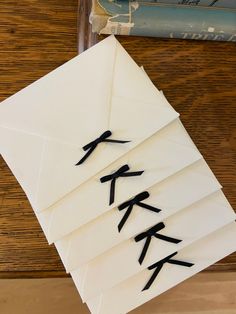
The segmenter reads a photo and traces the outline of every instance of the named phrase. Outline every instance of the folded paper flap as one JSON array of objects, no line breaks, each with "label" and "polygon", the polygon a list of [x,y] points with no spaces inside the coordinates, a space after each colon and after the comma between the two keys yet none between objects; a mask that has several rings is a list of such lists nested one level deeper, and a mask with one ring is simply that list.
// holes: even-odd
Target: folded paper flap
[{"label": "folded paper flap", "polygon": [[[108,115],[110,107],[110,95],[112,72],[115,59],[116,40],[111,37],[68,62],[4,101],[0,104],[0,125],[26,131],[43,136],[53,138],[63,142],[72,143],[79,146],[91,138],[97,136],[98,131],[101,132],[108,127]],[[93,117],[92,116],[96,117],[96,124],[87,122]],[[83,137],[77,132],[83,130]],[[93,89],[93,93],[90,92],[91,85]]]},{"label": "folded paper flap", "polygon": [[[116,232],[119,221],[123,218],[123,212],[119,212],[117,207],[106,213],[70,234],[57,242],[59,246],[59,252],[64,256],[63,261],[67,270],[72,270],[121,242],[135,235],[152,225],[154,220],[157,222],[162,220],[182,209],[202,199],[208,195],[222,188],[210,170],[205,161],[201,159],[188,167],[184,170],[149,188],[149,196],[145,203],[162,209],[158,214],[135,206],[132,211],[121,233]],[[77,254],[77,247],[81,247],[80,254]],[[96,242],[94,242],[92,234],[96,234]]]},{"label": "folded paper flap", "polygon": [[[126,200],[156,183],[161,181],[189,165],[202,158],[198,151],[192,145],[180,145],[165,140],[165,137],[162,137],[162,130],[155,135],[151,137],[140,146],[130,152],[98,174],[93,178],[80,186],[80,193],[77,193],[76,190],[65,197],[53,207],[47,210],[53,213],[52,217],[45,227],[49,241],[54,241],[71,232],[107,211],[113,206],[117,206]],[[132,177],[118,178],[116,183],[115,194],[115,201],[113,205],[109,207],[110,182],[100,184],[100,178],[115,171],[125,164],[130,165],[131,171],[136,171],[145,170],[141,177]],[[173,134],[177,128],[182,128],[177,121],[173,122],[176,128],[170,127]],[[183,132],[183,136],[188,140],[187,135]],[[157,154],[153,154],[153,150],[157,151]],[[93,201],[96,194],[96,203]],[[60,221],[67,222],[62,224]],[[65,209],[67,214],[65,216]]]},{"label": "folded paper flap", "polygon": [[[218,191],[203,200],[168,218],[164,222],[156,224],[149,228],[144,232],[140,233],[133,239],[128,240],[113,248],[90,262],[86,266],[86,277],[85,284],[81,292],[85,300],[86,300],[108,289],[138,272],[157,261],[162,259],[170,254],[187,246],[199,239],[235,220],[236,215],[229,204],[225,203],[223,207],[218,201],[224,202],[225,198],[222,192]],[[120,263],[121,259],[124,262]]]},{"label": "folded paper flap", "polygon": [[[159,130],[178,117],[177,113],[163,102],[163,97],[150,82],[141,70],[115,38],[111,36],[98,45],[70,61],[5,101],[0,106],[0,125],[17,130],[43,137],[47,140],[44,152],[42,165],[33,164],[39,168],[40,181],[33,206],[35,211],[41,211],[51,206],[77,187]],[[86,164],[76,166],[85,154],[83,147],[87,144],[97,139],[105,130],[110,130],[112,134],[111,139],[117,139],[130,142],[120,145],[113,143],[100,143],[86,160]],[[28,154],[32,154],[28,146],[21,148]],[[25,191],[31,200],[31,195]],[[10,147],[11,143],[5,143]],[[90,91],[92,85],[93,93]]]},{"label": "folded paper flap", "polygon": [[[15,140],[8,134],[4,130],[5,141],[1,143],[0,151],[9,151],[4,156],[26,193],[32,204],[35,210],[41,209],[35,201],[36,195],[31,195],[38,190],[38,180],[31,180],[32,174],[31,172],[32,168],[40,173],[41,163],[41,156],[44,151],[40,152],[41,141],[47,138],[50,142],[61,147],[61,151],[73,145],[67,143],[73,143],[74,158],[71,158],[74,164],[84,152],[80,146],[92,136],[97,136],[98,132],[102,132],[108,125],[108,120],[109,104],[108,99],[110,95],[108,87],[111,81],[111,68],[114,62],[114,53],[111,51],[113,46],[115,51],[115,39],[113,45],[109,43],[110,39],[87,51],[82,55],[73,59],[57,69],[1,103],[0,106],[0,125],[5,128],[15,130]],[[58,194],[52,195],[50,200],[43,196],[42,206],[48,206],[57,200]],[[93,115],[96,117],[96,123],[87,123]],[[54,165],[60,158],[60,154],[54,156]],[[97,58],[94,58],[94,53],[102,58],[101,62],[97,62]],[[92,83],[94,92],[89,94],[88,89]],[[83,130],[83,137],[79,136],[78,129]],[[100,79],[103,71],[107,73],[107,77],[103,75],[103,80]],[[21,138],[21,146],[16,144],[19,137]],[[78,96],[78,86],[82,87]],[[78,73],[87,73],[87,75],[78,75]],[[77,157],[74,155],[77,147]],[[53,181],[53,177],[48,175],[49,178]],[[40,146],[35,145],[40,141]],[[12,159],[11,164],[7,160]],[[55,185],[51,184],[50,189]],[[22,158],[17,158],[20,154]],[[24,174],[19,177],[19,173]],[[24,141],[23,134],[26,138]],[[27,165],[24,160],[28,161]]]},{"label": "folded paper flap", "polygon": [[235,238],[236,234],[236,223],[231,223],[226,226],[202,239],[201,239],[181,250],[178,253],[174,258],[175,259],[195,264],[191,267],[182,267],[178,265],[170,264],[166,263],[157,276],[149,289],[142,292],[142,290],[152,275],[153,271],[147,269],[115,286],[103,293],[88,301],[87,303],[92,313],[107,314],[112,313],[116,314],[125,313],[155,297],[195,274],[226,256],[232,253],[236,250]]},{"label": "folded paper flap", "polygon": [[[109,159],[116,158],[117,153],[123,154],[125,150],[123,146],[125,145],[129,146],[129,142],[122,145],[117,145],[115,149],[107,149],[105,143],[101,143],[96,149],[96,154],[91,154],[86,162],[86,168],[84,165],[76,166],[76,164],[82,156],[78,154],[78,148],[73,145],[67,144],[62,144],[56,141],[47,141],[45,147],[43,159],[43,167],[41,167],[39,186],[37,197],[37,209],[44,209],[59,201],[73,190],[79,188],[79,185],[83,183],[83,181],[89,179],[91,173],[95,173],[104,167],[104,159],[98,158],[105,153],[109,154]],[[110,148],[113,144],[108,143]]]},{"label": "folded paper flap", "polygon": [[[76,187],[82,176],[86,178],[87,173],[86,168],[78,169],[74,166],[78,160],[79,150],[77,146],[59,141],[46,138],[23,131],[2,127],[0,127],[0,139],[1,153],[26,193],[36,213],[39,208],[46,208],[53,202],[60,200],[65,192],[69,192]],[[87,165],[95,171],[96,167],[103,166],[101,159],[94,164],[95,159],[92,155]],[[101,146],[97,148],[98,153],[104,148]]]}]

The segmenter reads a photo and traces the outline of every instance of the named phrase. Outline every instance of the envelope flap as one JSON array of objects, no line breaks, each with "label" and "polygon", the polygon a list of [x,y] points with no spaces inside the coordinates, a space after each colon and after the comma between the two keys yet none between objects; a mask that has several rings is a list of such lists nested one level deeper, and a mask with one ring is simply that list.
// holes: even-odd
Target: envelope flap
[{"label": "envelope flap", "polygon": [[111,86],[117,41],[111,36],[82,54],[74,58],[48,74],[4,101],[0,104],[0,125],[38,135],[56,139],[60,141],[82,146],[92,139],[97,137],[108,125],[108,116],[110,105],[110,100]]},{"label": "envelope flap", "polygon": [[[6,128],[13,128],[19,131],[44,138],[45,144],[41,164],[34,163],[39,169],[39,184],[33,205],[35,211],[41,211],[51,206],[93,176],[178,117],[178,113],[171,106],[167,106],[162,95],[114,37],[110,36],[84,53],[63,65],[0,104],[0,125]],[[98,138],[107,128],[112,130],[112,139],[130,141],[124,144],[100,143],[96,149],[96,154],[92,154],[86,161],[86,165],[75,166],[84,155],[83,146]],[[35,154],[28,145],[28,154]],[[32,201],[31,191],[25,191]]]}]

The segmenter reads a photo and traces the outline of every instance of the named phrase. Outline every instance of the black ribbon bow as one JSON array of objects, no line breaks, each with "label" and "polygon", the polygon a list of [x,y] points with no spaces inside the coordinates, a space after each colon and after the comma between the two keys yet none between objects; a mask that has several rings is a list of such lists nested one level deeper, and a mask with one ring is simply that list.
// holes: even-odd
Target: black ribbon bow
[{"label": "black ribbon bow", "polygon": [[85,151],[89,150],[88,151],[81,160],[77,163],[76,162],[76,166],[82,164],[90,155],[95,149],[99,143],[104,142],[116,143],[120,143],[122,144],[130,142],[131,141],[124,141],[120,140],[108,139],[112,134],[113,133],[109,130],[107,130],[99,137],[93,141],[84,146],[83,149]]},{"label": "black ribbon bow", "polygon": [[130,200],[125,202],[118,206],[118,210],[121,211],[126,208],[127,208],[127,211],[125,213],[118,226],[118,231],[120,232],[126,222],[132,211],[134,205],[136,205],[146,209],[157,213],[161,211],[161,209],[153,207],[153,206],[143,203],[141,202],[146,199],[151,195],[146,191],[143,192],[138,194],[133,198]]},{"label": "black ribbon bow", "polygon": [[155,263],[147,268],[149,270],[155,269],[155,270],[149,280],[145,286],[142,290],[143,291],[149,289],[159,273],[164,265],[166,263],[178,265],[180,266],[191,267],[195,264],[192,263],[178,260],[171,258],[178,254],[178,252],[176,252],[159,261]]},{"label": "black ribbon bow", "polygon": [[143,175],[141,174],[145,171],[127,172],[130,169],[128,165],[126,164],[121,167],[115,172],[109,175],[103,176],[104,177],[100,178],[100,182],[103,183],[111,180],[110,193],[109,205],[110,205],[114,202],[115,192],[115,187],[116,179],[120,177],[125,177],[138,176]]},{"label": "black ribbon bow", "polygon": [[163,235],[158,233],[157,232],[165,228],[165,226],[163,222],[162,222],[155,225],[146,231],[141,233],[134,238],[136,242],[138,242],[146,238],[146,240],[140,256],[138,262],[139,260],[140,265],[141,265],[146,255],[148,249],[151,242],[152,237],[154,237],[161,240],[177,244],[181,242],[183,240],[181,240]]}]

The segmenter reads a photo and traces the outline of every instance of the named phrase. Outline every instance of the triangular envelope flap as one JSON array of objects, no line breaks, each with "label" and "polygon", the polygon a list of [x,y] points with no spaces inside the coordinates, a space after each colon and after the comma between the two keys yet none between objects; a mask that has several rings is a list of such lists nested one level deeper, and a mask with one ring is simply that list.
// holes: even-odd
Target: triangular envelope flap
[{"label": "triangular envelope flap", "polygon": [[[161,95],[150,82],[142,71],[112,35],[111,36],[79,56],[73,59],[3,102],[0,106],[0,125],[43,137],[47,140],[41,166],[35,163],[35,167],[40,167],[40,178],[37,198],[34,204],[35,211],[40,211],[52,205],[95,174],[160,129],[175,119],[179,115],[164,103]],[[114,131],[113,137],[124,140],[132,140],[124,145],[101,144],[96,149],[96,156],[92,155],[86,162],[86,166],[74,167],[84,154],[81,147],[85,144],[96,138],[109,127]],[[137,77],[137,85],[133,84]],[[142,98],[138,93],[142,90]],[[128,99],[122,97],[127,95]],[[122,80],[117,79],[117,75]]]},{"label": "triangular envelope flap", "polygon": [[[104,167],[104,160],[93,155],[86,161],[90,171],[88,172],[86,167],[74,167],[78,159],[78,148],[72,145],[55,141],[47,141],[45,147],[40,176],[39,183],[38,193],[36,201],[36,208],[39,209],[47,208],[64,197],[68,193],[77,188],[84,181],[90,178],[89,174],[97,172]],[[175,144],[182,145],[190,150],[194,149],[195,146],[182,125],[179,120],[177,120],[162,129],[160,134],[164,136],[166,141],[171,141]],[[115,160],[118,152],[122,155],[124,154],[125,145],[118,145],[115,150],[110,149],[107,145],[101,144],[97,149],[97,154],[103,149],[103,153],[107,152],[110,160]],[[176,124],[180,125],[176,128]],[[169,132],[173,130],[176,132]]]},{"label": "triangular envelope flap", "polygon": [[[87,167],[80,168],[74,166],[85,152],[80,147],[97,137],[108,127],[108,121],[110,102],[110,90],[112,70],[115,59],[116,40],[111,37],[96,46],[96,50],[92,48],[80,56],[73,59],[20,92],[0,104],[0,124],[10,126],[19,131],[24,130],[25,137],[29,134],[40,135],[46,143],[43,157],[39,165],[34,157],[36,150],[31,150],[32,146],[24,147],[25,152],[34,159],[34,166],[40,174],[39,187],[34,206],[34,210],[44,209],[62,197],[89,177],[105,166],[102,158],[95,163],[92,155],[87,163],[90,173]],[[22,186],[26,186],[26,191],[32,203],[31,191],[33,187],[29,186],[22,178],[20,182]],[[116,151],[110,152],[110,158],[114,160],[119,149],[122,155],[125,148],[118,147]],[[16,158],[16,154],[10,155],[10,150],[7,158]],[[83,137],[79,136],[78,129],[83,131]],[[17,167],[22,172],[28,172],[23,168]],[[102,56],[100,61],[95,55]],[[95,121],[89,121],[95,116]],[[52,138],[58,138],[55,142]],[[22,167],[26,166],[21,162]],[[39,139],[35,139],[36,144]],[[19,161],[14,161],[19,165]],[[71,142],[77,145],[70,144]],[[42,180],[44,185],[41,185]]]},{"label": "triangular envelope flap", "polygon": [[142,292],[142,290],[149,279],[153,272],[146,269],[134,276],[113,287],[102,294],[88,301],[87,304],[92,314],[110,314],[111,312],[114,314],[126,313],[173,287],[223,258],[224,257],[234,252],[236,248],[236,244],[235,240],[236,234],[236,224],[233,222],[205,237],[199,240],[179,251],[175,259],[182,261],[191,262],[195,264],[191,267],[180,267],[179,265],[167,264],[163,267],[150,288]]},{"label": "triangular envelope flap", "polygon": [[[109,160],[116,160],[118,154],[122,155],[129,149],[138,144],[151,135],[171,122],[179,116],[174,110],[166,105],[166,100],[150,82],[150,81],[128,54],[121,45],[117,43],[117,49],[114,62],[111,104],[108,117],[110,130],[115,130],[113,138],[132,139],[131,142],[124,145],[117,145],[115,150],[111,149],[111,145],[101,145],[95,150],[98,155],[102,150],[104,155],[109,156]],[[53,204],[54,200],[59,200],[67,193],[74,189],[81,183],[89,178],[88,174],[97,173],[100,169],[104,168],[104,159],[100,159],[93,155],[86,162],[88,167],[82,167],[76,170],[74,166],[78,158],[78,149],[69,145],[62,146],[59,142],[55,143],[48,143],[45,150],[45,156],[40,179],[37,202],[37,208],[46,208]],[[139,100],[136,92],[142,90],[143,99]],[[50,179],[48,173],[53,180],[53,185]],[[135,78],[136,85],[133,83]],[[123,91],[126,91],[124,95]]]},{"label": "triangular envelope flap", "polygon": [[7,163],[9,167],[26,193],[33,207],[34,202],[34,198],[36,194],[38,185],[39,173],[39,167],[36,165],[40,165],[44,149],[44,139],[33,135],[6,128],[0,127],[0,152]]},{"label": "triangular envelope flap", "polygon": [[[112,208],[107,202],[109,195],[109,184],[103,185],[100,181],[101,176],[111,173],[122,165],[129,164],[133,171],[141,170],[145,170],[141,178],[126,178],[124,181],[122,177],[117,184],[116,194],[116,198],[112,206],[117,206],[126,200],[156,183],[160,182],[170,176],[198,160],[202,159],[201,155],[192,144],[188,145],[188,136],[186,132],[182,132],[183,138],[186,138],[186,145],[184,145],[184,139],[181,139],[180,144],[170,141],[171,137],[168,132],[168,139],[165,138],[166,130],[163,129],[151,137],[142,144],[138,146],[134,149],[104,170],[100,172],[91,179],[82,184],[79,188],[80,194],[76,189],[51,207],[46,210],[51,213],[51,218],[47,222],[46,232],[49,242],[57,240],[107,211]],[[166,128],[170,128],[170,133],[174,134],[177,128],[183,129],[177,120]],[[45,173],[44,181],[49,180],[50,176]],[[56,164],[51,163],[51,167],[56,167]],[[60,169],[64,173],[67,169]],[[96,201],[93,200],[96,195]]]},{"label": "triangular envelope flap", "polygon": [[[102,133],[108,126],[108,117],[110,105],[110,100],[111,86],[117,41],[113,36],[108,38],[80,55],[74,58],[58,68],[22,90],[1,103],[0,108],[0,125],[56,139],[63,142],[72,143],[81,147]],[[78,132],[78,130],[83,131],[83,137]],[[96,117],[94,124],[92,117]]]},{"label": "triangular envelope flap", "polygon": [[[98,173],[99,169],[104,169],[103,159],[97,158],[93,154],[86,163],[90,170],[88,173],[87,167],[74,167],[78,159],[78,150],[77,146],[72,145],[55,141],[47,141],[45,145],[44,153],[40,175],[38,192],[36,201],[36,210],[46,208],[50,206],[61,199],[73,190],[78,188],[81,183],[91,177],[87,174],[94,173]],[[175,123],[171,123],[167,128],[162,129],[162,133],[166,141],[170,141],[176,144],[183,146],[191,151],[195,148],[197,153],[197,148],[193,145],[192,141],[188,136],[184,128],[180,127],[176,128],[177,120]],[[118,152],[122,155],[124,154],[124,145],[118,145],[115,150],[111,150],[106,144],[101,144],[97,149],[98,155],[101,150],[108,153],[110,160],[115,160]],[[172,129],[176,131],[176,133],[172,132],[173,137],[168,134]]]},{"label": "triangular envelope flap", "polygon": [[[88,160],[86,160],[86,167],[76,167],[75,165],[78,160],[78,147],[70,144],[52,140],[47,140],[45,143],[44,153],[42,159],[39,180],[39,184],[37,195],[35,201],[35,211],[42,211],[39,209],[45,209],[49,207],[54,203],[56,204],[67,194],[78,188],[85,181],[91,177],[90,174],[95,173],[104,168],[104,160],[92,154]],[[118,145],[115,150],[110,150],[103,142],[96,148],[96,152],[98,155],[101,151],[109,153],[109,160],[116,159],[117,153],[124,154],[124,145]]]}]

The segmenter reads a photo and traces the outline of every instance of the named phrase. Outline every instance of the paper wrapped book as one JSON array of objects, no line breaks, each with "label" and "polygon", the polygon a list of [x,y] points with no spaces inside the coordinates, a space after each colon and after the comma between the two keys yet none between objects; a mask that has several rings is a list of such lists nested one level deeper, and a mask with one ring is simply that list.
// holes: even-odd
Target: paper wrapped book
[{"label": "paper wrapped book", "polygon": [[[124,314],[235,251],[236,247],[236,233],[235,214],[221,190],[221,186],[186,131],[179,118],[179,114],[173,109],[164,96],[152,83],[145,72],[136,64],[114,37],[110,36],[90,49],[1,103],[0,108],[0,152],[24,190],[39,221],[49,243],[54,242],[67,272],[70,272],[78,290],[93,314]],[[91,84],[94,90],[91,94]]]}]

